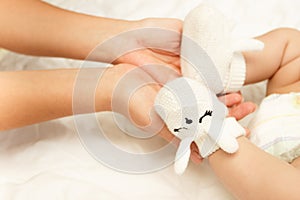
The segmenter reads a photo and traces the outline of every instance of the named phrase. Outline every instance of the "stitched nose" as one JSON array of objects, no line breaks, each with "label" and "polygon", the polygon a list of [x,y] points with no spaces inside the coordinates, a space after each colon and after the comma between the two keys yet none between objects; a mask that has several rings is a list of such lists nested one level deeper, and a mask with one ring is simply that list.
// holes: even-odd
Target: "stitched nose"
[{"label": "stitched nose", "polygon": [[185,118],[186,124],[191,124],[193,121],[191,119]]}]

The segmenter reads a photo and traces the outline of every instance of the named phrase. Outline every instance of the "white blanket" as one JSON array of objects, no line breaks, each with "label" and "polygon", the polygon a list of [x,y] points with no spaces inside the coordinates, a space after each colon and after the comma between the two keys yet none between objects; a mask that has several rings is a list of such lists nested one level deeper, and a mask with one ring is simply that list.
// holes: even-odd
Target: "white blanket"
[{"label": "white blanket", "polygon": [[[117,172],[100,164],[86,151],[80,142],[75,129],[73,118],[69,117],[10,131],[0,132],[0,199],[9,200],[69,199],[73,200],[86,199],[90,200],[97,199],[188,199],[234,199],[231,195],[223,188],[214,175],[206,162],[199,166],[191,164],[185,174],[181,176],[175,175],[172,165],[158,172],[141,175],[134,175]],[[254,36],[280,26],[300,27],[300,15],[299,10],[300,2],[292,0],[262,0],[255,3],[251,0],[210,0],[211,3],[239,22],[237,32],[241,35]],[[149,17],[174,17],[183,19],[190,9],[196,6],[202,0],[146,0],[142,1],[136,0],[92,0],[88,1],[84,0],[71,1],[63,0],[49,0],[49,2],[64,8],[86,13],[102,16],[126,19],[137,19]],[[24,56],[9,52],[0,52],[0,64],[1,70],[22,70],[69,67],[79,67],[82,62],[64,59],[42,58]],[[110,113],[103,113],[98,116],[105,129],[109,131],[116,144],[137,152],[143,151],[153,145],[160,145],[164,143],[160,138],[152,139],[151,143],[143,142],[139,143],[122,133],[113,122]],[[249,87],[244,92],[246,98],[258,102],[265,95],[261,85]],[[242,122],[247,123],[247,119]]]}]

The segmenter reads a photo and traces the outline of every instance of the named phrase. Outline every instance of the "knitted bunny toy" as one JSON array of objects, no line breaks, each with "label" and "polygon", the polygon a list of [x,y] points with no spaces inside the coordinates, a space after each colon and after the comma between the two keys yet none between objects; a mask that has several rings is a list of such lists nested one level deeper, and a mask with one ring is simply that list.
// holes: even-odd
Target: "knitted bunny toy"
[{"label": "knitted bunny toy", "polygon": [[197,144],[201,156],[205,158],[220,148],[229,153],[235,153],[238,149],[238,144],[236,138],[245,134],[245,131],[233,117],[226,117],[228,113],[226,106],[218,100],[217,96],[224,93],[238,91],[244,83],[246,70],[245,61],[241,51],[247,51],[262,50],[264,46],[262,42],[252,39],[240,39],[234,38],[232,33],[233,25],[226,17],[217,10],[204,4],[201,4],[190,12],[184,21],[183,34],[181,48],[181,67],[183,76],[167,83],[159,92],[156,98],[155,105],[156,111],[164,121],[171,132],[182,140],[176,153],[175,166],[175,171],[179,174],[183,173],[187,167],[190,155],[190,146],[193,141]]}]

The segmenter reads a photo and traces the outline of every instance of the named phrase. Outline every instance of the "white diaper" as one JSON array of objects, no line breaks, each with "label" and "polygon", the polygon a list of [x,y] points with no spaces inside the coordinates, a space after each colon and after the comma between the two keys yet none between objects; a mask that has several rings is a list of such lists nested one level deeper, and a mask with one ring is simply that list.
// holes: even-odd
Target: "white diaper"
[{"label": "white diaper", "polygon": [[258,111],[256,115],[249,125],[251,132],[251,141],[262,149],[271,154],[279,158],[288,162],[292,162],[296,158],[300,156],[300,93],[290,93],[288,94],[273,94],[265,98],[262,102]]}]

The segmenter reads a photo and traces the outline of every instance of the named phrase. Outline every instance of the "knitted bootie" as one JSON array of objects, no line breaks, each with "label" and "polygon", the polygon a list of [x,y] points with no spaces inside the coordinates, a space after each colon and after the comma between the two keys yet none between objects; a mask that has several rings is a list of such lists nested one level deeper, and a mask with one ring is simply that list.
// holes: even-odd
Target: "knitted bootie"
[{"label": "knitted bootie", "polygon": [[180,174],[183,173],[188,163],[190,155],[190,146],[193,141],[195,141],[200,151],[200,155],[204,158],[211,154],[220,148],[229,153],[233,153],[237,151],[238,148],[237,137],[245,134],[244,128],[239,125],[234,118],[231,117],[227,118],[227,107],[217,99],[216,95],[209,90],[206,86],[192,79],[181,77],[183,78],[178,78],[166,84],[159,92],[155,101],[155,107],[156,111],[164,121],[171,132],[182,140],[181,141],[176,156],[175,167],[175,171]]},{"label": "knitted bootie", "polygon": [[[253,39],[238,39],[233,36],[232,32],[234,27],[233,22],[229,20],[219,11],[202,3],[201,5],[192,10],[186,17],[184,21],[183,32],[183,37],[181,47],[181,57],[182,55],[181,66],[183,75],[207,84],[210,89],[217,94],[238,91],[243,86],[246,72],[246,67],[244,58],[241,52],[246,51],[262,50],[264,46],[263,42]],[[221,83],[217,86],[214,85],[219,82]]]}]

